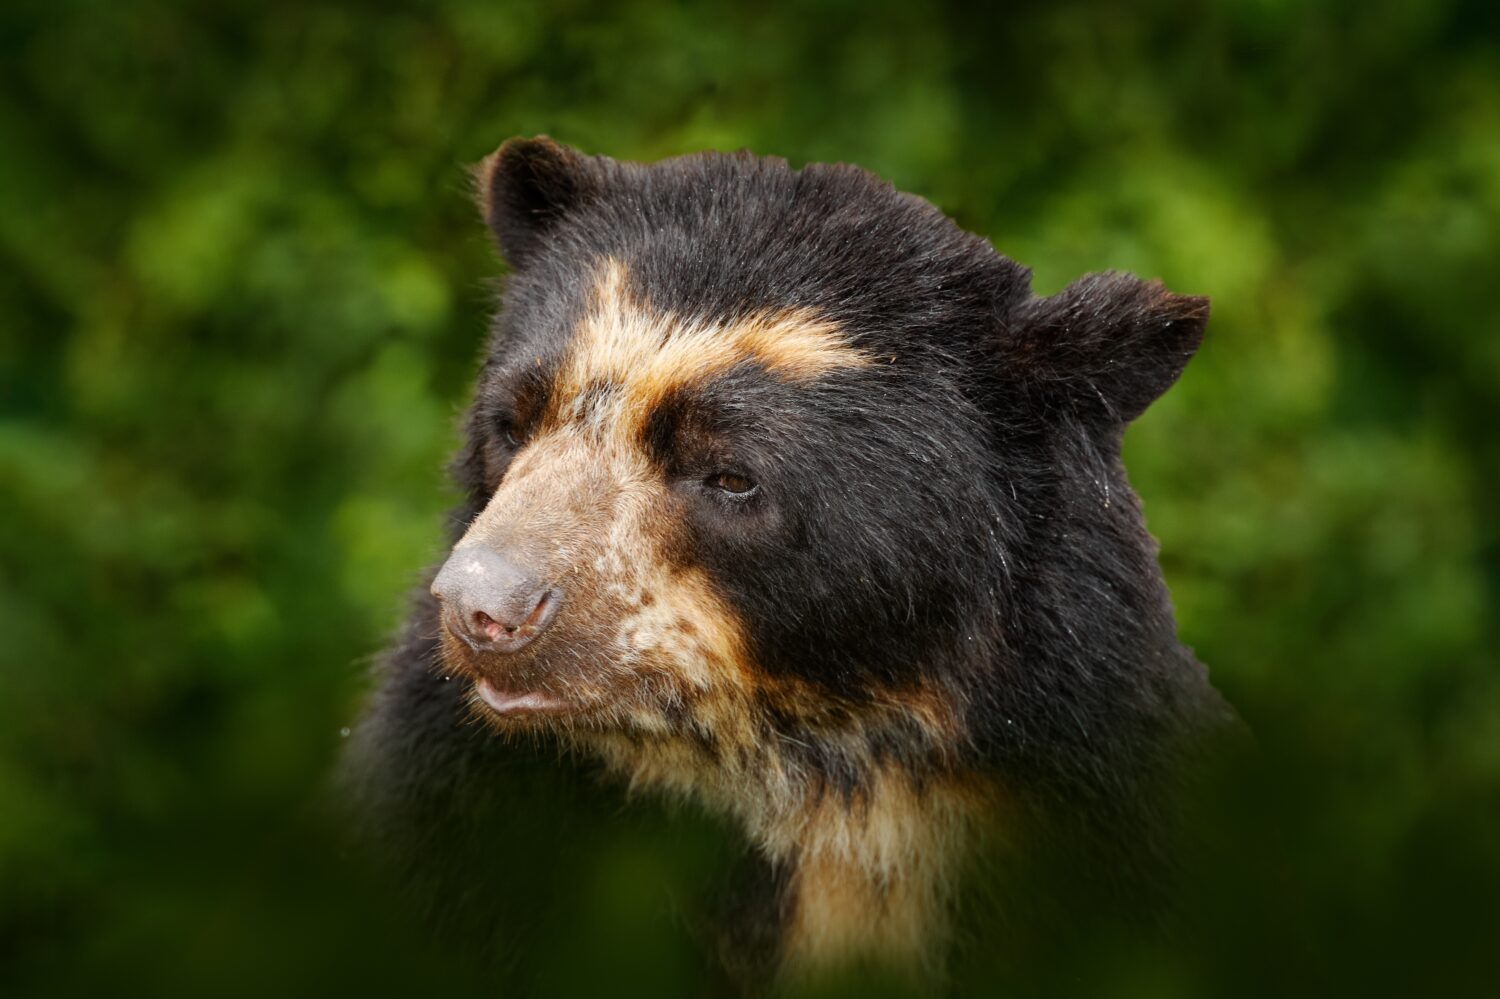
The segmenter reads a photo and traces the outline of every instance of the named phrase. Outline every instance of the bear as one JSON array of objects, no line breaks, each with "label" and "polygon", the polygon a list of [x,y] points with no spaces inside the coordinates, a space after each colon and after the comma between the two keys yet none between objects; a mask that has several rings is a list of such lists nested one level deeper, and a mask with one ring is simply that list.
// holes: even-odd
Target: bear
[{"label": "bear", "polygon": [[509,267],[452,468],[462,499],[451,519],[447,558],[427,576],[402,637],[384,658],[343,764],[364,828],[417,870],[475,824],[486,774],[524,756],[533,772],[583,761],[620,785],[693,800],[742,831],[747,868],[732,893],[719,955],[738,981],[765,983],[862,959],[921,969],[942,964],[966,864],[997,825],[1048,844],[1076,844],[1081,866],[1141,904],[1170,874],[1176,791],[1204,739],[1238,722],[1178,633],[1156,550],[1120,459],[1123,430],[1177,379],[1203,339],[1209,303],[1120,272],[1086,275],[1052,296],[1033,295],[1029,271],[925,202],[856,167],[707,152],[644,165],[584,154],[543,136],[508,140],[474,172],[481,215]]}]

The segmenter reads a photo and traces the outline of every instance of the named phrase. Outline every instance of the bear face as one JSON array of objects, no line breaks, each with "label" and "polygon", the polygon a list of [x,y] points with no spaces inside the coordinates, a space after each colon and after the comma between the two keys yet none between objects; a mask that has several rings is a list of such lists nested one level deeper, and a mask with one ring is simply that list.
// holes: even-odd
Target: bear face
[{"label": "bear face", "polygon": [[482,211],[511,267],[456,469],[466,496],[461,535],[433,584],[444,670],[465,680],[470,712],[499,731],[548,734],[597,756],[637,785],[677,790],[740,818],[758,852],[784,870],[782,954],[818,959],[844,953],[927,954],[944,925],[945,885],[982,815],[1003,799],[1069,802],[1138,798],[1194,711],[1214,710],[1201,669],[1178,643],[1151,543],[1117,457],[1122,428],[1174,381],[1202,338],[1207,303],[1122,274],[1094,275],[1047,299],[1030,295],[1028,273],[931,207],[855,168],[711,154],[641,166],[581,155],[544,138],[507,142],[477,172]]},{"label": "bear face", "polygon": [[[923,738],[948,754],[962,738],[961,686],[984,671],[1007,519],[993,492],[991,434],[971,368],[993,314],[992,288],[1016,283],[1020,271],[924,205],[850,169],[793,173],[780,164],[735,157],[704,158],[662,168],[624,167],[540,143],[507,145],[481,175],[490,219],[515,267],[475,405],[467,463],[478,513],[436,589],[443,593],[478,550],[502,553],[534,590],[551,592],[546,629],[516,651],[470,641],[448,600],[446,654],[457,671],[476,677],[492,721],[675,737],[713,753],[751,718],[839,733],[879,716]],[[886,247],[883,232],[927,232],[926,245]],[[774,732],[739,732],[753,744]]]}]

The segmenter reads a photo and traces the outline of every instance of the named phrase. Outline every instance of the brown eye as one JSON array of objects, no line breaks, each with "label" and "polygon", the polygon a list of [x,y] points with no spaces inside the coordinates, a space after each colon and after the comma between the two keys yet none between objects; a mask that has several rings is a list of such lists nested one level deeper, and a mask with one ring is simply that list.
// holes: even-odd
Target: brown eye
[{"label": "brown eye", "polygon": [[708,485],[732,496],[743,497],[752,494],[757,488],[757,484],[746,477],[737,473],[721,472],[711,476],[705,481]]},{"label": "brown eye", "polygon": [[526,440],[525,434],[510,420],[503,420],[501,426],[502,437],[511,448],[519,448]]}]

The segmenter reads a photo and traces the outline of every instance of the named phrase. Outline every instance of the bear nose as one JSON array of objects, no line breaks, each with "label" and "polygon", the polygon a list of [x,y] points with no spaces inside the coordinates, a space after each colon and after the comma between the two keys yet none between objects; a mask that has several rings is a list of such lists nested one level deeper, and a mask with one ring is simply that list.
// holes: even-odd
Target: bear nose
[{"label": "bear nose", "polygon": [[527,645],[552,623],[561,602],[561,592],[539,580],[536,574],[519,566],[503,555],[484,546],[469,546],[453,551],[434,581],[431,591],[444,605],[450,628],[476,650],[512,653]]}]

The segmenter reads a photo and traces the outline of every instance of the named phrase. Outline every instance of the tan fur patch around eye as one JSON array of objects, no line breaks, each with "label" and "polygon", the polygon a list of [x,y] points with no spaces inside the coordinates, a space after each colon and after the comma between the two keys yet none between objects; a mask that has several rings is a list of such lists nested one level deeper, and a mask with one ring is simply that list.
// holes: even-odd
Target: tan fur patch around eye
[{"label": "tan fur patch around eye", "polygon": [[625,264],[611,257],[601,268],[587,315],[580,324],[571,350],[556,383],[554,397],[560,402],[578,397],[591,385],[608,384],[624,388],[626,410],[643,420],[655,404],[676,387],[706,380],[743,361],[750,361],[787,380],[808,380],[838,369],[869,366],[872,359],[847,343],[837,324],[808,309],[765,311],[722,322],[683,317],[657,310],[629,289]]}]

